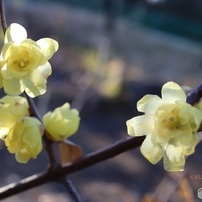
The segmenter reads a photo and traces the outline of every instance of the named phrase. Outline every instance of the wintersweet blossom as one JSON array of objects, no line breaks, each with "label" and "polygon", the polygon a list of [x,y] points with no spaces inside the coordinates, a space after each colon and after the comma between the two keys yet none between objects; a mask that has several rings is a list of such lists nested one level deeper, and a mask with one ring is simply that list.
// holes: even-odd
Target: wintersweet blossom
[{"label": "wintersweet blossom", "polygon": [[202,118],[200,111],[186,102],[186,96],[185,94],[179,85],[173,82],[167,82],[162,88],[162,99],[156,95],[145,95],[142,99],[138,101],[137,106],[138,111],[146,113],[144,115],[138,116],[131,119],[126,122],[127,126],[128,134],[132,136],[141,136],[146,135],[146,137],[142,144],[140,149],[145,158],[152,163],[155,164],[163,157],[164,159],[164,166],[165,170],[170,171],[182,171],[184,167],[185,161],[185,157],[193,153],[195,149],[198,139],[197,131],[201,122]]},{"label": "wintersweet blossom", "polygon": [[79,113],[78,110],[74,109],[70,109],[70,107],[69,103],[66,103],[60,107],[56,108],[53,112],[49,112],[44,115],[43,120],[43,121],[45,128],[48,132],[49,133],[48,138],[54,141],[61,141],[67,138],[75,133],[78,129],[80,121]]},{"label": "wintersweet blossom", "polygon": [[42,150],[42,136],[44,132],[44,130],[43,126],[39,121],[38,119],[31,117],[25,117],[20,120],[12,127],[7,136],[5,139],[5,145],[6,145],[9,152],[15,154],[15,157],[18,162],[23,163],[27,163],[31,157],[35,159]]},{"label": "wintersweet blossom", "polygon": [[12,97],[7,95],[0,99],[0,139],[4,139],[7,134],[9,131],[15,124],[18,120],[25,116],[28,116],[29,114],[29,107],[26,99],[22,97],[18,96],[16,96]]},{"label": "wintersweet blossom", "polygon": [[31,39],[27,38],[27,33],[25,28],[17,23],[12,23],[6,31],[4,39],[4,44],[1,55],[1,78],[0,84],[2,83],[5,92],[10,95],[20,95],[24,91],[31,97],[35,97],[42,94],[46,93],[46,88],[47,78],[51,75],[52,71],[50,63],[48,61],[57,50],[58,48],[58,43],[54,40],[50,38],[43,38],[35,42]]}]

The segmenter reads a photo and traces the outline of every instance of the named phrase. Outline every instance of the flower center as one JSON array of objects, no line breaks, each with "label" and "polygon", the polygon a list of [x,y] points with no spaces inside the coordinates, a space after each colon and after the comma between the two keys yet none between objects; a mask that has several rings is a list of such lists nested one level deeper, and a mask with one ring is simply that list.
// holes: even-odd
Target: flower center
[{"label": "flower center", "polygon": [[23,71],[29,69],[30,67],[30,66],[32,59],[32,55],[30,49],[26,47],[21,46],[19,47],[14,47],[11,51],[11,52],[10,56],[8,60],[9,60],[9,64],[14,68],[19,71]]},{"label": "flower center", "polygon": [[177,105],[173,104],[165,104],[158,108],[155,114],[155,128],[160,131],[165,131],[169,132],[178,131],[182,128],[182,126],[179,115],[180,109]]}]

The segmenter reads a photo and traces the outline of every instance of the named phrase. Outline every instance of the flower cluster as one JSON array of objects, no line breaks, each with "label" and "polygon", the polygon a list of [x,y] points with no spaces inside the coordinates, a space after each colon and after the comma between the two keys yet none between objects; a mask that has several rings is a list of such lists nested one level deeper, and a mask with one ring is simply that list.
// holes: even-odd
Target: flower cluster
[{"label": "flower cluster", "polygon": [[179,85],[173,82],[167,82],[162,88],[162,99],[155,95],[147,95],[137,102],[137,110],[146,114],[138,116],[131,119],[126,122],[129,135],[134,136],[138,136],[147,135],[141,147],[141,152],[147,160],[154,164],[156,164],[163,156],[164,160],[164,166],[165,170],[170,171],[182,171],[184,167],[185,161],[185,157],[193,153],[198,142],[198,137],[197,132],[201,122],[202,118],[202,113],[196,108],[187,103],[186,102],[186,96],[185,94]]},{"label": "flower cluster", "polygon": [[5,145],[6,145],[10,153],[14,153],[17,161],[22,163],[26,163],[30,158],[35,158],[41,152],[42,148],[42,137],[44,130],[43,126],[37,119],[33,117],[29,117],[29,107],[26,99],[22,97],[18,96],[14,96],[12,97],[7,95],[0,100],[0,115],[1,113],[0,120],[0,138],[5,141]]},{"label": "flower cluster", "polygon": [[31,97],[35,97],[44,94],[46,91],[46,79],[50,76],[52,71],[50,63],[48,61],[57,50],[58,48],[58,44],[55,40],[48,38],[44,38],[37,41],[36,42],[31,39],[27,38],[27,33],[24,27],[16,23],[12,23],[9,27],[5,33],[4,44],[1,55],[0,62],[1,73],[0,74],[0,86],[4,87],[4,91],[8,94],[12,96],[20,95],[24,91]]},{"label": "flower cluster", "polygon": [[31,117],[29,111],[29,105],[26,98],[18,96],[24,91],[29,97],[35,97],[44,94],[46,91],[47,78],[51,75],[52,71],[50,63],[48,61],[57,50],[58,48],[58,43],[54,40],[50,38],[44,38],[37,41],[36,42],[31,39],[27,38],[27,33],[24,27],[16,23],[12,23],[6,31],[4,40],[4,44],[0,58],[0,88],[4,87],[4,90],[7,95],[0,99],[0,139],[4,141],[9,152],[14,154],[17,161],[21,163],[27,163],[31,158],[35,159],[42,150],[42,137],[45,133],[48,138],[54,141],[63,141],[78,130],[80,119],[78,111],[75,109],[70,109],[70,105],[67,103],[51,112],[44,115],[42,124],[36,117]]}]

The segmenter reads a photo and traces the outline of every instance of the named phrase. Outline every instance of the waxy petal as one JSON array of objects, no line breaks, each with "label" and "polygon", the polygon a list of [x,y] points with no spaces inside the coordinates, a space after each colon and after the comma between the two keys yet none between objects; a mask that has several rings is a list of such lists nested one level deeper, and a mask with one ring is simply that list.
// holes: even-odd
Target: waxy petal
[{"label": "waxy petal", "polygon": [[154,116],[145,115],[141,115],[143,116],[138,116],[131,119],[126,122],[128,133],[129,135],[134,136],[141,136],[149,134],[154,128],[153,117]]},{"label": "waxy petal", "polygon": [[41,73],[44,79],[47,79],[52,73],[52,69],[50,63],[48,61],[43,65],[42,65],[37,68]]},{"label": "waxy petal", "polygon": [[23,87],[26,93],[31,97],[36,97],[36,96],[44,94],[46,91],[46,79],[44,79],[40,71],[38,70],[33,70],[31,73],[21,79],[21,84]]},{"label": "waxy petal", "polygon": [[49,38],[43,38],[39,40],[38,39],[37,43],[40,47],[41,49],[41,53],[45,56],[48,61],[52,56],[58,49],[59,46],[57,41],[54,40]]},{"label": "waxy petal", "polygon": [[3,84],[5,93],[9,94],[7,95],[15,96],[21,94],[23,91],[23,89],[21,85],[19,80],[17,79],[3,79]]},{"label": "waxy petal", "polygon": [[156,95],[145,95],[143,98],[138,101],[137,106],[138,111],[147,113],[148,114],[154,114],[157,108],[163,104],[164,104],[164,102],[161,98]]},{"label": "waxy petal", "polygon": [[163,155],[163,150],[161,146],[155,141],[155,137],[154,137],[150,134],[148,134],[142,144],[140,150],[143,155],[147,160],[153,164],[155,164],[159,162]]},{"label": "waxy petal", "polygon": [[199,140],[198,135],[197,133],[192,133],[190,134],[186,134],[178,136],[175,140],[175,141],[177,144],[178,145],[183,148],[185,156],[186,155],[191,155],[193,152],[194,154],[195,148]]},{"label": "waxy petal", "polygon": [[177,84],[173,82],[167,82],[167,83],[163,85],[161,93],[162,93],[162,99],[166,102],[171,103],[175,103],[175,101],[180,100],[186,101],[186,96],[184,92],[181,87]]},{"label": "waxy petal", "polygon": [[167,171],[171,171],[173,172],[178,171],[182,171],[184,170],[185,160],[185,156],[183,152],[183,148],[177,146],[171,145],[173,144],[168,144],[166,149],[164,153],[164,169]]},{"label": "waxy petal", "polygon": [[15,23],[12,23],[8,28],[6,31],[4,39],[4,43],[7,43],[13,41],[19,43],[26,39],[27,37],[27,33],[25,28],[19,24]]}]

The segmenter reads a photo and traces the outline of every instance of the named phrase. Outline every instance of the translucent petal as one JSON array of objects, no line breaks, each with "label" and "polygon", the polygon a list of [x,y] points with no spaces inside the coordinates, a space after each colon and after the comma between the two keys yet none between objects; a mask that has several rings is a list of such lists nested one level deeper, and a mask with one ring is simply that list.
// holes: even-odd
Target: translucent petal
[{"label": "translucent petal", "polygon": [[167,171],[174,171],[172,172],[182,171],[184,170],[185,160],[185,156],[183,152],[182,148],[174,146],[174,145],[169,144],[166,149],[164,153],[164,169]]},{"label": "translucent petal", "polygon": [[192,124],[190,124],[193,131],[197,131],[201,123],[202,119],[202,115],[201,111],[194,107],[192,107],[191,110],[192,116],[190,116],[190,120],[191,118],[190,123]]},{"label": "translucent petal", "polygon": [[151,115],[141,115],[143,116],[138,116],[131,119],[126,122],[128,134],[132,136],[141,136],[146,135],[152,132],[150,131],[153,130],[154,125],[153,122],[153,118],[155,118]]},{"label": "translucent petal", "polygon": [[154,140],[156,140],[155,137],[154,137],[150,134],[148,134],[142,144],[140,150],[143,155],[147,160],[153,164],[155,164],[159,162],[163,155],[163,150],[161,146]]},{"label": "translucent petal", "polygon": [[21,83],[24,88],[26,93],[31,97],[36,97],[36,96],[44,94],[46,91],[46,81],[41,74],[42,73],[38,70],[33,70],[31,73],[26,76],[22,78]]},{"label": "translucent petal", "polygon": [[10,68],[9,70],[6,64],[2,67],[1,72],[1,74],[4,79],[13,79],[14,76],[13,75],[11,71],[10,72]]},{"label": "translucent petal", "polygon": [[22,163],[27,163],[29,160],[31,158],[29,153],[22,150],[22,151],[17,152],[15,156],[17,162]]},{"label": "translucent petal", "polygon": [[4,39],[4,43],[7,43],[11,41],[14,41],[18,43],[19,41],[19,43],[27,38],[27,33],[25,28],[19,24],[15,23],[12,23],[8,28],[6,31]]},{"label": "translucent petal", "polygon": [[4,46],[3,46],[1,55],[3,60],[6,61],[7,61],[10,56],[10,53],[14,45],[14,43],[13,42],[9,42],[9,43],[4,44]]},{"label": "translucent petal", "polygon": [[199,140],[198,135],[197,133],[186,134],[185,132],[185,134],[178,136],[175,140],[176,144],[182,147],[184,151],[185,156],[186,155],[189,155],[193,153],[194,153],[195,149],[196,146]]},{"label": "translucent petal", "polygon": [[46,79],[52,74],[52,69],[50,64],[48,61],[43,65],[42,65],[37,68],[41,73],[45,80]]},{"label": "translucent petal", "polygon": [[145,95],[142,99],[138,101],[137,106],[138,111],[143,112],[150,114],[154,114],[157,108],[163,104],[164,104],[163,100],[159,97],[156,95],[151,95],[147,94],[149,95]]},{"label": "translucent petal", "polygon": [[41,133],[40,132],[39,127],[35,126],[30,127],[26,128],[26,129],[23,135],[23,142],[29,146],[30,148],[34,147],[38,144],[40,143],[40,139],[39,138],[41,137]]},{"label": "translucent petal", "polygon": [[43,117],[43,122],[45,126],[45,127],[49,124],[51,115],[51,112],[50,111],[46,113]]},{"label": "translucent petal", "polygon": [[41,53],[45,56],[48,61],[52,56],[58,49],[58,42],[52,39],[48,38],[43,38],[39,40],[38,39],[37,43],[40,47],[41,49]]},{"label": "translucent petal", "polygon": [[35,118],[30,117],[26,117],[26,119],[24,119],[24,124],[26,124],[26,129],[23,134],[23,142],[29,146],[30,148],[31,146],[31,148],[36,146],[36,145],[41,143],[41,141],[40,141],[42,136],[41,132],[39,126],[40,128],[41,123]]},{"label": "translucent petal", "polygon": [[5,93],[7,93],[9,95],[13,96],[20,95],[23,91],[23,89],[19,81],[20,80],[14,79],[4,79],[3,82],[4,89]]},{"label": "translucent petal", "polygon": [[167,82],[167,83],[163,85],[161,93],[162,93],[162,98],[165,102],[174,103],[175,103],[176,100],[181,100],[186,101],[186,96],[184,92],[181,87],[177,84],[173,82]]}]

